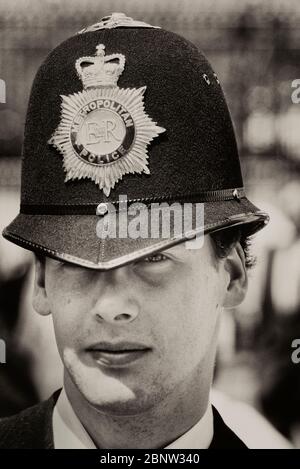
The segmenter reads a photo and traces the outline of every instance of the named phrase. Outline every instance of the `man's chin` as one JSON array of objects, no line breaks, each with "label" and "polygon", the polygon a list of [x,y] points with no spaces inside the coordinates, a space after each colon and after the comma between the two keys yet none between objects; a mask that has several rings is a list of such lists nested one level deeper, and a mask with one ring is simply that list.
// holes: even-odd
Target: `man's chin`
[{"label": "man's chin", "polygon": [[130,396],[126,393],[118,392],[115,391],[114,395],[108,392],[96,393],[83,389],[81,392],[83,396],[90,406],[91,406],[96,410],[101,413],[118,416],[125,416],[141,414],[150,410],[154,405],[153,399],[141,392],[134,394]]},{"label": "man's chin", "polygon": [[77,395],[79,390],[80,400],[81,401],[85,400],[88,404],[99,412],[114,415],[132,415],[147,411],[154,405],[153,397],[140,388],[126,384],[120,380],[106,377],[106,379],[90,380],[88,379],[76,381],[73,377],[73,390]]},{"label": "man's chin", "polygon": [[99,412],[107,415],[118,416],[130,416],[139,415],[148,411],[153,407],[151,406],[146,406],[138,402],[107,402],[104,404],[99,401],[91,405]]},{"label": "man's chin", "polygon": [[73,361],[72,363],[64,364],[68,371],[65,376],[65,385],[70,394],[71,394],[84,405],[84,400],[97,411],[114,415],[134,415],[146,412],[155,406],[160,400],[161,394],[161,390],[155,389],[145,383],[141,386],[140,379],[129,374],[124,374],[120,376],[104,373],[98,369],[87,367],[81,363],[78,367],[78,362]]}]

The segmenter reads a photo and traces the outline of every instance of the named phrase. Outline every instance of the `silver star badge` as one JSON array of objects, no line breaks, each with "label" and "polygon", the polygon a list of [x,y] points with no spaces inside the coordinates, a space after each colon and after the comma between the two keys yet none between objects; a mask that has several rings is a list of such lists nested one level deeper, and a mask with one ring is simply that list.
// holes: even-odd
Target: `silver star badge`
[{"label": "silver star badge", "polygon": [[61,122],[48,142],[56,147],[64,157],[63,165],[66,175],[65,181],[85,178],[89,178],[95,182],[107,197],[115,185],[127,173],[145,173],[149,175],[147,145],[165,129],[157,125],[147,114],[144,109],[144,94],[147,87],[122,89],[117,86],[117,82],[125,67],[125,56],[121,54],[112,54],[105,57],[105,45],[99,44],[95,57],[83,57],[78,59],[75,65],[78,75],[82,81],[84,90],[67,96],[62,95],[61,114]]}]

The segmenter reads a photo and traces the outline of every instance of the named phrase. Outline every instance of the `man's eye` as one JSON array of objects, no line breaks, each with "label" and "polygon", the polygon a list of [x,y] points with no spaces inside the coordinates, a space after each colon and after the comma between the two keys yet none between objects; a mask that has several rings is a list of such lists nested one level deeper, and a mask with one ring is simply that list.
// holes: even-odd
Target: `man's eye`
[{"label": "man's eye", "polygon": [[152,263],[157,262],[162,262],[168,260],[168,257],[161,253],[157,253],[157,254],[150,255],[144,258],[143,259],[144,262]]}]

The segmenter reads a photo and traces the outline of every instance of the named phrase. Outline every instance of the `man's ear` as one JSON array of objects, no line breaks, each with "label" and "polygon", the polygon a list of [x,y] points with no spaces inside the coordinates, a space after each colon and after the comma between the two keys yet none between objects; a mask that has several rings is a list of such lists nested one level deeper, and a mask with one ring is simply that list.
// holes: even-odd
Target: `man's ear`
[{"label": "man's ear", "polygon": [[227,273],[226,278],[227,288],[226,292],[223,306],[227,308],[238,306],[244,299],[247,291],[248,283],[248,279],[247,272],[245,264],[245,255],[240,243],[237,243],[226,258],[224,264],[224,268]]},{"label": "man's ear", "polygon": [[36,311],[41,315],[47,315],[51,313],[45,287],[45,278],[46,258],[41,258],[35,255],[35,279],[33,295],[33,306]]}]

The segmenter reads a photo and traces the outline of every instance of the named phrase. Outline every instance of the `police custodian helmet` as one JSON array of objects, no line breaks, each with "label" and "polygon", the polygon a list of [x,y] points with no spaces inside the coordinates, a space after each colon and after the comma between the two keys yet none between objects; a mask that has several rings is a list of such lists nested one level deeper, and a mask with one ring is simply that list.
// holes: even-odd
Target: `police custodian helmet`
[{"label": "police custodian helmet", "polygon": [[128,18],[123,13],[115,13],[66,40],[51,52],[39,69],[33,84],[27,114],[22,162],[21,204],[19,214],[3,232],[5,238],[25,248],[51,257],[94,269],[114,268],[186,239],[184,233],[182,237],[171,236],[165,239],[155,237],[103,239],[97,235],[97,223],[108,215],[106,207],[111,204],[118,210],[121,196],[126,195],[128,204],[139,202],[147,205],[155,202],[204,203],[204,232],[208,233],[240,224],[250,235],[263,227],[269,217],[252,204],[245,196],[236,142],[228,109],[217,77],[203,54],[190,42],[175,33]]}]

